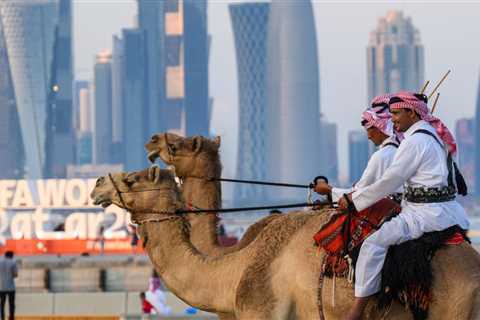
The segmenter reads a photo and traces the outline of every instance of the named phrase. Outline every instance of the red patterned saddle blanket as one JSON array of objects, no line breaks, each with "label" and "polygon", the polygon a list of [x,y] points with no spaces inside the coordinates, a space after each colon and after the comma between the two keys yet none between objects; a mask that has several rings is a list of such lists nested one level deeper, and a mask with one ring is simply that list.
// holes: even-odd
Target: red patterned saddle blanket
[{"label": "red patterned saddle blanket", "polygon": [[[376,296],[378,306],[380,310],[388,308],[393,300],[397,300],[409,308],[415,320],[424,320],[428,318],[429,306],[432,300],[431,286],[433,277],[431,262],[436,251],[446,244],[459,244],[469,240],[464,231],[458,226],[453,226],[445,230],[427,233],[418,239],[409,241],[390,247],[388,251],[382,271],[382,278],[380,291]],[[327,252],[323,264],[322,274],[327,277],[344,277],[354,282],[354,275],[353,271],[357,260],[361,243],[387,219],[400,213],[401,209],[397,202],[384,198],[369,208],[359,212],[349,213],[337,211],[314,237],[316,243]]]},{"label": "red patterned saddle blanket", "polygon": [[[325,249],[327,253],[336,255],[348,250],[352,249],[357,246],[387,219],[400,213],[401,209],[400,205],[393,201],[385,198],[379,201],[370,207],[362,211],[349,214],[349,213],[338,210],[324,226],[315,234],[314,239],[317,245]],[[350,240],[349,244],[345,243]]]},{"label": "red patterned saddle blanket", "polygon": [[[324,267],[329,274],[332,270],[338,276],[346,275],[348,271],[348,264],[344,256],[348,253],[359,247],[366,238],[380,227],[382,223],[401,212],[401,208],[398,203],[390,199],[384,198],[368,208],[358,212],[350,213],[338,210],[334,213],[330,219],[314,236],[315,243],[327,252],[327,256]],[[464,237],[461,233],[457,232],[444,243],[447,244],[458,244],[464,242]]]}]

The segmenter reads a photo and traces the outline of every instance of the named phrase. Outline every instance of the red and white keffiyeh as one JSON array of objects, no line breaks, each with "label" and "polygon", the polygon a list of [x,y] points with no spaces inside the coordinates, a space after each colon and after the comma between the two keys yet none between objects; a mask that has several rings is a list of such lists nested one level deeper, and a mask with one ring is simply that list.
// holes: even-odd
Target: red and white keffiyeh
[{"label": "red and white keffiyeh", "polygon": [[457,146],[455,140],[453,136],[449,130],[441,120],[430,113],[426,102],[422,100],[418,94],[416,95],[410,92],[399,92],[393,96],[399,98],[399,101],[395,101],[392,103],[390,103],[390,109],[410,109],[414,111],[419,115],[421,119],[429,123],[434,127],[438,135],[448,148],[448,149],[452,154],[456,154]]},{"label": "red and white keffiyeh", "polygon": [[362,113],[362,118],[364,125],[365,129],[370,129],[368,128],[374,127],[378,129],[386,135],[390,137],[394,135],[393,124],[391,120],[391,115],[388,109],[383,112],[376,112],[374,108],[370,108]]},{"label": "red and white keffiyeh", "polygon": [[383,94],[385,95],[380,95],[373,98],[371,102],[371,108],[376,111],[384,110],[383,109],[385,106],[388,110],[389,103],[389,100],[395,95],[391,94]]}]

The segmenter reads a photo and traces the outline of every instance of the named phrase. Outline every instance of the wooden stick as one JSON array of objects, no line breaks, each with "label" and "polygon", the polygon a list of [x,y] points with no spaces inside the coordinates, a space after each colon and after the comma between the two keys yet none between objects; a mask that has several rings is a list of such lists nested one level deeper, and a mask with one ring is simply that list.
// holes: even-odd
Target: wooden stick
[{"label": "wooden stick", "polygon": [[432,107],[431,114],[433,114],[437,105],[437,103],[439,99],[440,93],[437,93],[434,103]]},{"label": "wooden stick", "polygon": [[429,100],[435,93],[439,87],[443,82],[444,81],[451,71],[452,70],[448,70],[447,73],[446,73],[435,87],[428,97]]},{"label": "wooden stick", "polygon": [[430,82],[431,81],[427,80],[422,88],[420,92],[420,94],[423,94],[428,86]]}]

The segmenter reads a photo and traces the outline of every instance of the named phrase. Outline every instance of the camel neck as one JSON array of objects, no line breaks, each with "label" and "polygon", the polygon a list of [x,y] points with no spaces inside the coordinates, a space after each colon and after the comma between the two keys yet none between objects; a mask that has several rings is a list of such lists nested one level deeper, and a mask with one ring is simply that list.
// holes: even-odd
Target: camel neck
[{"label": "camel neck", "polygon": [[[221,187],[219,181],[212,181],[194,178],[185,178],[182,187],[183,196],[187,204],[191,205],[195,208],[208,209],[217,209],[221,208]],[[191,214],[188,218],[192,227],[190,237],[193,245],[202,252],[208,254],[219,254],[222,249],[218,241],[218,234],[217,230],[218,218],[215,214]]]},{"label": "camel neck", "polygon": [[147,238],[146,250],[157,271],[168,287],[173,293],[189,304],[200,309],[219,312],[232,310],[235,302],[234,289],[240,280],[238,276],[242,272],[235,272],[246,263],[240,259],[240,254],[232,255],[216,258],[207,257],[194,248],[190,242],[187,228],[183,219],[178,219],[155,223],[151,222],[143,224],[140,230],[143,237]]}]

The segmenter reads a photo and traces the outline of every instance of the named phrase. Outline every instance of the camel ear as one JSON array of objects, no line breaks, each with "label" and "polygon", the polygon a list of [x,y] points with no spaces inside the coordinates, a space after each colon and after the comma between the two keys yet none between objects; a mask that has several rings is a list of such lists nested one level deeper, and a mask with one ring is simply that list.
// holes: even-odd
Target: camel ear
[{"label": "camel ear", "polygon": [[216,136],[213,140],[213,141],[217,148],[219,148],[221,144],[221,138],[220,136]]},{"label": "camel ear", "polygon": [[192,148],[195,154],[201,151],[202,145],[202,137],[200,136],[195,136],[194,135],[192,144]]}]

